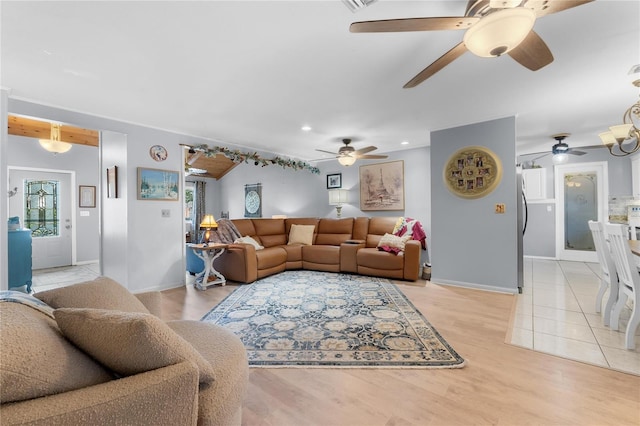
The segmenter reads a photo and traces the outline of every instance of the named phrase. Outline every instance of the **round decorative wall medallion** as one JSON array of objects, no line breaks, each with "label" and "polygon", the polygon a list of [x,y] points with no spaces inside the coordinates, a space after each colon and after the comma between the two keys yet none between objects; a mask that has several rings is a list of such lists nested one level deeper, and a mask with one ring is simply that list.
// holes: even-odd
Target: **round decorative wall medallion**
[{"label": "round decorative wall medallion", "polygon": [[149,152],[150,156],[156,161],[160,162],[166,160],[168,155],[166,148],[160,145],[154,145],[150,148]]},{"label": "round decorative wall medallion", "polygon": [[502,166],[499,157],[487,148],[479,146],[469,146],[456,151],[449,159],[446,164],[443,171],[443,179],[448,189],[457,196],[470,199],[483,197],[491,192],[496,188],[500,181],[502,176]]}]

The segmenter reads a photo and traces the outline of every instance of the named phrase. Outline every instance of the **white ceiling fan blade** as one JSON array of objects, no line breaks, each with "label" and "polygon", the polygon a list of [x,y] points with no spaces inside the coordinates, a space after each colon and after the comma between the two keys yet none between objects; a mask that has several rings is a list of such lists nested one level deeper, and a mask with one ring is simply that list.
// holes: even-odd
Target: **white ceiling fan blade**
[{"label": "white ceiling fan blade", "polygon": [[490,0],[490,6],[493,10],[494,9],[513,8],[519,6],[521,2],[521,0]]},{"label": "white ceiling fan blade", "polygon": [[201,157],[203,155],[203,151],[196,151],[195,153],[191,155],[191,157],[187,160],[187,164],[190,166],[194,164],[197,159]]}]

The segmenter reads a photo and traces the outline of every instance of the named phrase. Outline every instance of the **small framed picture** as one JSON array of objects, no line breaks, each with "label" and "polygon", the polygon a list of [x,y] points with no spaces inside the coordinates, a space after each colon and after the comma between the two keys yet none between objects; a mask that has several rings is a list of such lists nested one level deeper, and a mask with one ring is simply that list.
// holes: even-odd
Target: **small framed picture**
[{"label": "small framed picture", "polygon": [[79,185],[79,208],[96,208],[96,186],[91,186]]},{"label": "small framed picture", "polygon": [[117,166],[113,166],[107,169],[107,198],[117,198]]},{"label": "small framed picture", "polygon": [[342,186],[342,177],[341,173],[337,173],[335,174],[329,174],[327,175],[327,179],[326,188],[328,189],[332,189],[341,188]]}]

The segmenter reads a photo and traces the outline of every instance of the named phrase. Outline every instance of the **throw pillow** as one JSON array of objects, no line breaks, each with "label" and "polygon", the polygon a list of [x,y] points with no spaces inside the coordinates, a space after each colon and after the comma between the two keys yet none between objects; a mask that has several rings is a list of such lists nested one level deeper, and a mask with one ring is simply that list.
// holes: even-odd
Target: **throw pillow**
[{"label": "throw pillow", "polygon": [[404,251],[406,242],[412,237],[407,235],[400,237],[393,235],[394,234],[385,233],[381,238],[377,246],[379,250],[385,251],[393,253],[398,253]]},{"label": "throw pillow", "polygon": [[120,284],[113,280],[107,277],[100,277],[94,280],[52,290],[37,293],[33,295],[53,308],[89,308],[115,310],[129,312],[138,312],[149,313],[149,310],[143,305],[141,301]]},{"label": "throw pillow", "polygon": [[249,236],[245,236],[240,238],[239,238],[234,241],[235,244],[241,243],[250,244],[254,246],[256,250],[260,250],[265,248],[256,241],[256,240]]},{"label": "throw pillow", "polygon": [[63,334],[71,341],[103,365],[120,375],[129,376],[170,365],[186,360],[192,361],[198,366],[201,383],[211,383],[216,377],[211,365],[187,342],[173,331],[160,319],[150,314],[125,312],[97,309],[62,308],[54,311],[55,320]]},{"label": "throw pillow", "polygon": [[294,244],[313,245],[313,237],[315,226],[313,225],[300,225],[292,224],[289,235],[289,239],[288,244]]}]

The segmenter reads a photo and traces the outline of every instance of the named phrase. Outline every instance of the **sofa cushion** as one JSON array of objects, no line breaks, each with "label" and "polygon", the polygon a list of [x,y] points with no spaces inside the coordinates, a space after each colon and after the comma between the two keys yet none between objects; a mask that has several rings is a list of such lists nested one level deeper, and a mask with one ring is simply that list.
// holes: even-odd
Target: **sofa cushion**
[{"label": "sofa cushion", "polygon": [[244,243],[245,244],[250,244],[254,246],[256,250],[259,250],[264,249],[264,246],[260,245],[256,240],[249,236],[245,236],[240,238],[239,238],[234,241],[234,244]]},{"label": "sofa cushion", "polygon": [[264,250],[256,251],[257,269],[259,270],[263,270],[281,266],[285,264],[287,260],[287,254],[286,250],[282,247],[271,247],[269,248],[265,248]]},{"label": "sofa cushion", "polygon": [[315,226],[311,225],[300,225],[292,224],[289,234],[288,244],[296,244],[313,245],[313,240]]},{"label": "sofa cushion", "polygon": [[411,239],[411,235],[407,235],[400,237],[392,234],[386,233],[382,237],[379,241],[377,247],[380,250],[392,253],[398,253],[405,250],[405,245],[408,240]]},{"label": "sofa cushion", "polygon": [[0,340],[1,344],[0,381],[0,403],[5,403],[26,400],[65,392],[113,380],[114,376],[63,337],[54,319],[31,307],[19,303],[3,302],[0,305]]},{"label": "sofa cushion", "polygon": [[120,284],[113,280],[107,277],[100,277],[94,280],[65,287],[55,289],[34,294],[34,296],[46,303],[53,308],[89,308],[115,310],[127,312],[135,312],[150,313],[141,301]]},{"label": "sofa cushion", "polygon": [[199,369],[201,383],[208,383],[214,380],[215,374],[211,365],[187,342],[170,329],[162,320],[150,314],[97,309],[75,308],[63,308],[54,310],[55,319],[63,334],[75,344],[104,365],[120,375],[128,376],[163,367],[187,360],[193,362]]}]

